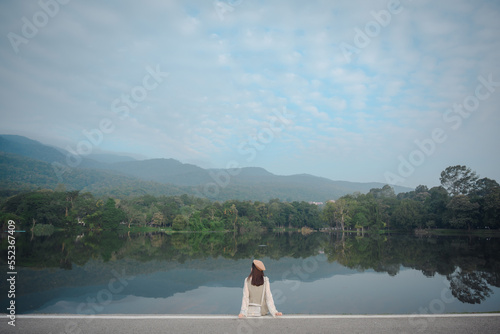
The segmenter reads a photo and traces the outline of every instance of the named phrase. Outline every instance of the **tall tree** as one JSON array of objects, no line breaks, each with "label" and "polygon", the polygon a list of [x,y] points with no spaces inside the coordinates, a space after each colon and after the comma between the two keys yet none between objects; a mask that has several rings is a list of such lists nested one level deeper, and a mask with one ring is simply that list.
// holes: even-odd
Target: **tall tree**
[{"label": "tall tree", "polygon": [[462,165],[457,165],[448,167],[441,173],[440,181],[442,186],[448,190],[448,192],[454,196],[459,195],[467,195],[472,192],[475,188],[478,177],[474,171],[467,167]]},{"label": "tall tree", "polygon": [[394,190],[391,186],[387,185],[385,185],[381,188],[374,188],[370,189],[369,194],[373,195],[374,198],[395,198],[396,196]]},{"label": "tall tree", "polygon": [[189,221],[185,216],[181,215],[177,215],[174,219],[173,223],[172,224],[172,229],[175,230],[185,230],[187,227],[189,223]]},{"label": "tall tree", "polygon": [[335,202],[333,201],[328,201],[323,209],[321,213],[321,219],[328,224],[328,226],[332,228],[334,226],[335,222]]},{"label": "tall tree", "polygon": [[478,180],[477,179],[474,191],[474,195],[481,197],[487,196],[500,188],[500,185],[494,180],[487,178],[482,178]]},{"label": "tall tree", "polygon": [[464,195],[458,195],[453,197],[451,201],[448,203],[447,208],[451,211],[452,217],[450,221],[454,228],[463,228],[467,227],[469,230],[477,224],[479,212],[478,213],[479,205],[476,203],[472,203],[468,197]]},{"label": "tall tree", "polygon": [[422,228],[422,211],[423,207],[422,203],[414,200],[408,199],[404,199],[397,208],[394,213],[392,218],[396,226],[406,229]]},{"label": "tall tree", "polygon": [[338,199],[334,204],[334,210],[335,218],[336,222],[340,223],[341,230],[345,230],[345,225],[350,221],[352,212],[352,208],[353,204],[351,199],[347,197]]},{"label": "tall tree", "polygon": [[424,207],[426,214],[424,218],[425,222],[428,227],[438,227],[440,228],[445,227],[443,221],[447,211],[447,205],[449,202],[449,196],[447,191],[443,187],[439,186],[438,187],[434,187],[429,190],[429,196],[425,200]]},{"label": "tall tree", "polygon": [[491,228],[500,228],[500,188],[497,188],[484,197],[483,201],[480,202],[484,205],[482,206],[483,212],[483,224]]},{"label": "tall tree", "polygon": [[116,200],[112,198],[108,198],[105,204],[101,208],[101,212],[100,221],[97,223],[103,227],[108,228],[115,229],[121,224],[119,223],[126,221],[127,219],[126,215],[121,209],[117,208]]}]

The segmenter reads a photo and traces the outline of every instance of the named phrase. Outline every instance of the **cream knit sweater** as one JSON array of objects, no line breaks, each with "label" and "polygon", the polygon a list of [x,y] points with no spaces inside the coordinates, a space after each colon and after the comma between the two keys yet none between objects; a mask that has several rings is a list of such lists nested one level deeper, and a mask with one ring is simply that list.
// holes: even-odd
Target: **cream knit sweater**
[{"label": "cream knit sweater", "polygon": [[243,295],[241,308],[240,313],[247,317],[248,305],[250,303],[255,303],[260,304],[261,301],[262,291],[265,285],[265,291],[264,304],[261,309],[262,311],[262,315],[266,315],[269,311],[273,317],[274,317],[277,312],[272,295],[271,291],[268,277],[264,277],[265,284],[260,286],[253,286],[249,277],[244,280]]}]

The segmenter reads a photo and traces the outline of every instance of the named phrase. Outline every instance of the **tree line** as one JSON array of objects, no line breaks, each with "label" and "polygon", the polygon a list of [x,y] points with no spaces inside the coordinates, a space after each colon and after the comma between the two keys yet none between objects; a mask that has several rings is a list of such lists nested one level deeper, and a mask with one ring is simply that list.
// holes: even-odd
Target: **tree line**
[{"label": "tree line", "polygon": [[115,229],[122,225],[130,227],[134,225],[168,228],[175,230],[206,231],[252,231],[263,229],[301,228],[306,227],[313,229],[330,228],[344,230],[408,230],[430,228],[473,229],[486,228],[500,228],[500,187],[496,181],[486,178],[480,179],[468,166],[451,166],[441,173],[441,186],[430,188],[421,184],[413,191],[396,195],[392,187],[373,188],[366,194],[350,194],[322,205],[301,201],[289,202],[273,199],[266,202],[233,200],[221,202],[187,195],[175,196],[159,196],[145,195],[121,199],[110,197],[97,197],[87,192],[56,190],[43,190],[20,193],[5,198],[1,206],[0,216],[3,224],[12,219],[25,228],[30,229],[42,225],[51,225],[62,228]]},{"label": "tree line", "polygon": [[304,227],[321,228],[320,208],[316,205],[305,202],[285,202],[275,199],[266,202],[233,200],[222,202],[213,202],[207,199],[187,195],[175,196],[159,196],[145,195],[124,199],[119,199],[108,197],[96,197],[90,193],[81,193],[77,191],[63,191],[41,190],[18,194],[7,199],[1,208],[2,223],[11,218],[26,228],[34,227],[38,224],[50,224],[60,228],[78,226],[93,229],[115,229],[122,225],[130,227],[134,225],[170,228],[174,230],[209,231],[233,230],[246,231],[262,228],[299,228]]},{"label": "tree line", "polygon": [[459,165],[447,167],[440,175],[441,186],[429,188],[421,184],[413,191],[396,195],[391,187],[387,185],[380,189],[373,189],[367,194],[361,194],[347,195],[334,202],[327,203],[323,211],[322,218],[332,227],[343,229],[387,229],[406,230],[430,228],[465,229],[500,229],[500,187],[496,181],[488,178],[480,178],[476,173],[466,166]]}]

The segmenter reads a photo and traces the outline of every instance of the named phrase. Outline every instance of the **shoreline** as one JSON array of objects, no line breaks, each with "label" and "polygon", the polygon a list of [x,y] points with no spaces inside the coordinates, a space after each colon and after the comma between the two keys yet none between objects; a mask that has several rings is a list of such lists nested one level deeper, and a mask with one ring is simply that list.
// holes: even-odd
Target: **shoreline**
[{"label": "shoreline", "polygon": [[[298,333],[378,333],[382,334],[421,333],[451,333],[458,334],[481,333],[497,333],[500,326],[500,313],[481,313],[455,314],[419,314],[385,315],[286,315],[274,318],[270,316],[239,319],[237,315],[106,315],[94,316],[72,315],[21,315],[17,317],[15,331],[25,334],[54,333],[106,333],[133,334],[145,332],[152,333],[207,333],[211,334],[230,333],[285,333],[289,334]],[[4,321],[0,323],[0,332],[10,332],[14,329]]]},{"label": "shoreline", "polygon": [[[92,315],[76,314],[66,313],[68,314],[59,313],[55,314],[49,313],[34,313],[30,314],[17,314],[15,318],[24,319],[240,319],[237,314],[232,315],[230,314],[98,314]],[[493,311],[489,312],[475,312],[453,313],[419,314],[284,314],[283,316],[275,317],[277,319],[347,319],[380,318],[435,318],[458,317],[500,317],[500,311]],[[266,319],[274,319],[270,314],[262,317],[251,318],[253,317],[243,318],[244,319],[255,319],[259,318]],[[5,313],[0,313],[0,317],[9,316]]]}]

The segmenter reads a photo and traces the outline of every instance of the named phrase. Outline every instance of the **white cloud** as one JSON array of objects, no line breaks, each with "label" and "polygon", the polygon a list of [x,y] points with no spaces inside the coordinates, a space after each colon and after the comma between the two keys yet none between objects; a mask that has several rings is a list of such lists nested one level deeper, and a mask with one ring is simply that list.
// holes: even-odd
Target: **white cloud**
[{"label": "white cloud", "polygon": [[320,120],[325,121],[329,119],[328,114],[327,114],[324,112],[319,111],[315,106],[305,106],[307,107],[302,108],[309,113],[315,118]]},{"label": "white cloud", "polygon": [[[3,89],[0,93],[1,132],[31,133],[34,138],[63,138],[67,141],[80,141],[82,129],[94,128],[103,117],[116,117],[117,130],[109,135],[102,149],[131,149],[154,156],[172,157],[185,160],[207,160],[207,164],[222,167],[239,143],[269,125],[275,115],[273,111],[286,107],[295,117],[265,150],[274,154],[273,163],[263,154],[259,161],[264,166],[290,160],[290,150],[298,163],[282,165],[284,171],[292,165],[304,172],[322,171],[324,176],[336,178],[334,174],[305,163],[311,157],[315,164],[332,165],[340,155],[346,162],[335,171],[354,181],[357,177],[348,166],[355,163],[370,165],[376,160],[378,172],[396,163],[398,155],[408,154],[414,147],[414,140],[426,137],[434,127],[444,127],[442,113],[454,103],[459,103],[476,88],[478,74],[500,80],[500,65],[497,60],[500,49],[500,6],[492,1],[402,1],[403,8],[349,63],[338,47],[343,42],[353,44],[357,28],[364,29],[366,23],[374,19],[371,12],[387,8],[387,1],[279,1],[266,3],[245,1],[220,17],[211,2],[157,0],[123,4],[96,2],[71,2],[60,9],[59,13],[15,54],[6,38],[0,48],[0,75]],[[492,98],[481,105],[480,110],[464,122],[460,145],[465,159],[480,146],[494,152],[500,118]],[[170,75],[135,108],[130,111],[130,118],[120,122],[110,108],[112,101],[141,83],[148,67],[158,65]],[[20,33],[22,16],[30,17],[38,8],[37,2],[2,2],[0,6],[0,27],[5,35],[12,30]],[[429,166],[440,166],[458,158],[451,140],[442,151],[429,159]],[[383,172],[364,176],[381,182]],[[489,159],[477,157],[485,165]]]}]

